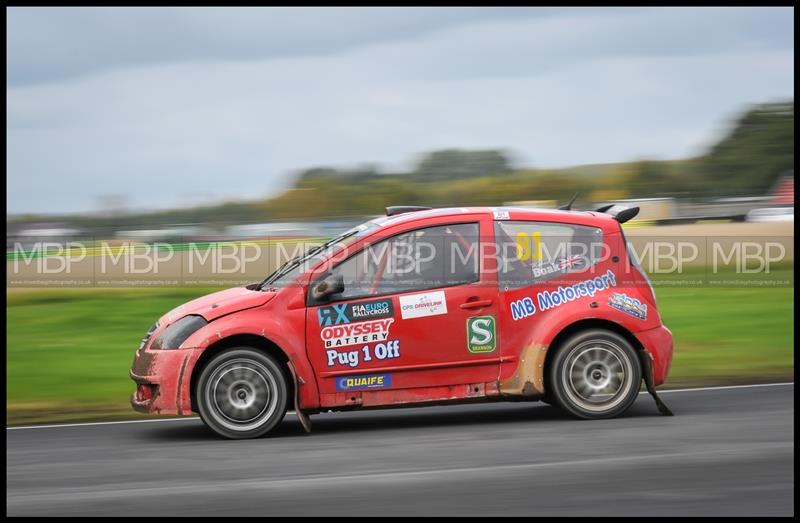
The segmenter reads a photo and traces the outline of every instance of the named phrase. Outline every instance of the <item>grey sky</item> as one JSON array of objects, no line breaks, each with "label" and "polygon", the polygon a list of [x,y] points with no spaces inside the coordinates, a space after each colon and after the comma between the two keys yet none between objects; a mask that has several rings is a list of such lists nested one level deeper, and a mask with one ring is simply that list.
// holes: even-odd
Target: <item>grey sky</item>
[{"label": "grey sky", "polygon": [[263,197],[286,189],[297,169],[321,165],[343,166],[374,162],[392,168],[405,168],[420,152],[447,147],[511,149],[520,165],[547,167],[651,158],[677,158],[700,153],[746,105],[793,96],[793,8],[571,9],[266,8],[254,9],[96,9],[12,8],[7,11],[7,203],[9,212],[93,211],[98,195],[125,194],[136,209],[184,205],[214,199]]}]

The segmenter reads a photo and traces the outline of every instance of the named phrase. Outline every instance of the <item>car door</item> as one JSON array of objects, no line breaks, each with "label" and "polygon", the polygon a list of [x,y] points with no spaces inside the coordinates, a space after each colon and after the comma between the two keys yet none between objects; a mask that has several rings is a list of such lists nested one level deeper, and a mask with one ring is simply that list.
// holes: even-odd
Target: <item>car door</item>
[{"label": "car door", "polygon": [[[315,276],[317,282],[327,276],[342,277],[345,290],[324,303],[309,302],[306,318],[308,355],[317,375],[323,404],[357,401],[361,395],[380,390],[417,390],[421,401],[431,388],[460,384],[484,383],[498,379],[498,341],[495,315],[497,288],[493,276],[481,271],[482,262],[478,243],[482,235],[492,235],[491,222],[477,217],[472,220],[406,229],[365,248],[337,265],[331,271]],[[325,395],[340,395],[326,400]]]}]

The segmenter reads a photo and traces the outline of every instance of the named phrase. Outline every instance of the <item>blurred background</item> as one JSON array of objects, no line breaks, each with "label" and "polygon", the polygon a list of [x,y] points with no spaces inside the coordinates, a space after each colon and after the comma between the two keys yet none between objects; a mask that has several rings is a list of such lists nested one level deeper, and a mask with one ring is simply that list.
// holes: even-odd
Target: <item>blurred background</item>
[{"label": "blurred background", "polygon": [[[769,265],[732,264],[722,278],[709,278],[710,256],[702,255],[678,274],[649,263],[663,319],[675,334],[676,353],[668,386],[747,383],[793,379],[794,59],[793,10],[786,8],[553,9],[549,8],[238,8],[154,9],[140,8],[12,8],[7,11],[7,424],[130,417],[128,369],[139,339],[157,317],[186,300],[220,288],[260,280],[279,262],[275,253],[329,237],[377,215],[388,205],[557,207],[578,193],[575,209],[592,209],[609,202],[640,206],[640,215],[625,226],[629,240],[647,256],[647,245],[656,239],[705,245],[716,239],[780,245],[785,251]],[[131,270],[124,256],[138,251],[153,259],[162,251],[173,256],[159,270]]]}]

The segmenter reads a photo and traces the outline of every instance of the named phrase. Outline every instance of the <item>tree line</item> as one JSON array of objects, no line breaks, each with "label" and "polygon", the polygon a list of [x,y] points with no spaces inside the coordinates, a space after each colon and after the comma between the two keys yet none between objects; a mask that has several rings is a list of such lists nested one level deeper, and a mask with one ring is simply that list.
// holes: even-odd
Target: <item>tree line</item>
[{"label": "tree line", "polygon": [[[647,160],[557,169],[515,168],[508,151],[451,149],[434,151],[421,156],[409,172],[383,172],[376,165],[345,169],[317,167],[298,172],[293,188],[276,197],[246,202],[229,202],[218,205],[154,213],[101,218],[90,216],[62,218],[74,224],[96,230],[100,227],[112,230],[127,227],[155,226],[171,223],[201,223],[218,224],[379,214],[387,205],[408,204],[435,206],[498,205],[511,201],[530,200],[566,200],[578,191],[581,195],[580,200],[588,203],[624,198],[672,196],[698,198],[765,194],[780,176],[793,171],[794,149],[793,100],[758,105],[740,115],[720,141],[699,157],[670,161]],[[42,216],[21,216],[8,223],[44,220]],[[49,215],[48,221],[60,219]]]}]

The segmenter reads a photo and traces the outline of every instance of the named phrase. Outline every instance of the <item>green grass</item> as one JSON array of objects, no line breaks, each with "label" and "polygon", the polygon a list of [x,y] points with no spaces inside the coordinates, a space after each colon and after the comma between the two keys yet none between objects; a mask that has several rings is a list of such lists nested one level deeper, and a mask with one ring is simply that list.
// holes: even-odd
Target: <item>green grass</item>
[{"label": "green grass", "polygon": [[655,290],[663,322],[673,331],[675,346],[672,368],[667,384],[671,386],[770,381],[788,379],[793,380],[794,303],[793,288],[663,288]]},{"label": "green grass", "polygon": [[[7,292],[7,424],[77,420],[137,418],[141,416],[130,410],[128,399],[134,388],[128,374],[135,348],[148,327],[162,314],[185,301],[213,290],[196,288],[150,288],[146,289],[70,289],[16,290]],[[675,336],[676,350],[668,386],[757,382],[793,379],[793,288],[685,288],[663,287],[656,290],[662,317]]]},{"label": "green grass", "polygon": [[88,289],[15,291],[7,293],[7,422],[136,417],[127,402],[133,390],[133,383],[128,376],[134,353],[140,339],[156,319],[169,310],[190,299],[209,292],[214,289],[182,288],[161,288],[157,289]]}]

